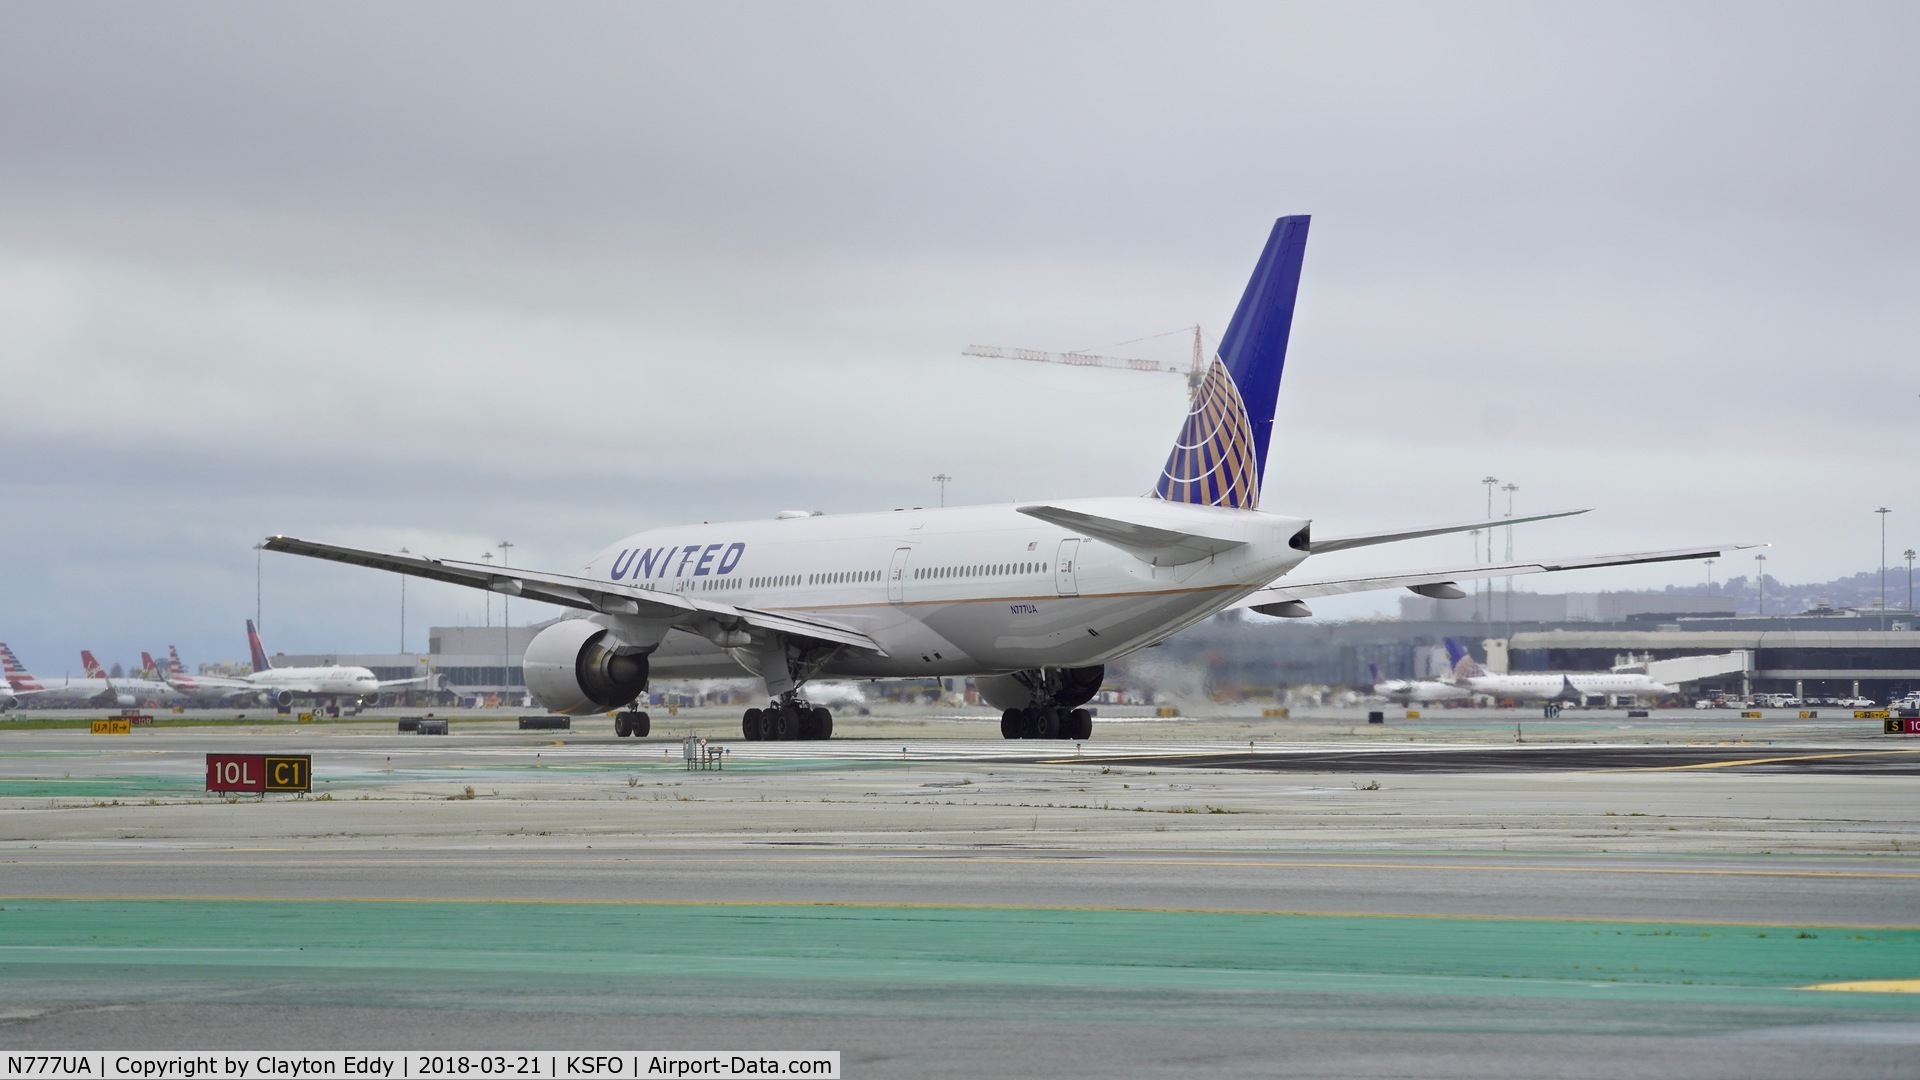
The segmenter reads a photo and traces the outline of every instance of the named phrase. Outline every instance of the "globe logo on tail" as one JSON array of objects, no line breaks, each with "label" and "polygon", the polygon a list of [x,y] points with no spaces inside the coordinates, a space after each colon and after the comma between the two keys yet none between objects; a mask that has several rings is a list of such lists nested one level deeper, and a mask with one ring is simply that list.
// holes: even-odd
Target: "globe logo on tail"
[{"label": "globe logo on tail", "polygon": [[1259,499],[1259,469],[1253,430],[1243,399],[1226,366],[1216,357],[1193,400],[1184,424],[1157,483],[1154,495],[1166,501],[1257,510]]}]

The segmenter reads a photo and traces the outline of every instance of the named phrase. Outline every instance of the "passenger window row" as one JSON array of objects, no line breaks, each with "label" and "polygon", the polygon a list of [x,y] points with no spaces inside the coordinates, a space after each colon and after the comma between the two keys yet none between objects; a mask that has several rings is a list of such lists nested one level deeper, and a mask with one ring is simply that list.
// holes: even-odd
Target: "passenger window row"
[{"label": "passenger window row", "polygon": [[914,571],[915,580],[1006,576],[1045,573],[1049,564],[1038,562],[1019,562],[999,564],[977,564],[941,567],[922,568]]}]

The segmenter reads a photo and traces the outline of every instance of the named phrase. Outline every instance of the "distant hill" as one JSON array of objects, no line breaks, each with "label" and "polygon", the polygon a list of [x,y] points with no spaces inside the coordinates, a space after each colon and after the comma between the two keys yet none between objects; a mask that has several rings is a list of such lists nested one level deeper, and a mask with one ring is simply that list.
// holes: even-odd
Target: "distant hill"
[{"label": "distant hill", "polygon": [[[1765,613],[1773,615],[1796,614],[1824,607],[1873,609],[1880,599],[1880,572],[1876,569],[1826,582],[1792,584],[1782,582],[1769,574],[1765,578]],[[1732,599],[1738,614],[1755,614],[1760,612],[1760,592],[1756,578],[1740,575],[1713,584],[1710,595]],[[1888,568],[1886,579],[1886,603],[1889,610],[1906,610],[1909,596],[1906,565],[1902,563]],[[1651,594],[1699,595],[1703,590],[1699,584],[1681,586],[1671,585],[1661,590],[1639,590]]]}]

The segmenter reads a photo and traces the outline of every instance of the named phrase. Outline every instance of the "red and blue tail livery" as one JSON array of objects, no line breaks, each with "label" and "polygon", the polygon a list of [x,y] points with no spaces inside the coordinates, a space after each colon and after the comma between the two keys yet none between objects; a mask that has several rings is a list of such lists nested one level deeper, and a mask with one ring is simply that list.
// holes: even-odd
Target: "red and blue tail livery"
[{"label": "red and blue tail livery", "polygon": [[1226,332],[1217,355],[1193,397],[1188,416],[1153,493],[1156,498],[1172,502],[1257,510],[1278,394],[1288,343],[1310,219],[1309,215],[1279,218]]},{"label": "red and blue tail livery", "polygon": [[251,658],[252,671],[257,673],[269,670],[271,666],[256,628],[252,620],[246,620],[247,637]]}]

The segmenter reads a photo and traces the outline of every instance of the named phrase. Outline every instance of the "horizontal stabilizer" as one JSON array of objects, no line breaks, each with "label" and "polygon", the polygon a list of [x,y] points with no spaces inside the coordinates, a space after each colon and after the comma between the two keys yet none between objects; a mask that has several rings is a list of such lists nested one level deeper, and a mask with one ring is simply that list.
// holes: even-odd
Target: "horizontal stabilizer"
[{"label": "horizontal stabilizer", "polygon": [[1252,594],[1233,606],[1255,608],[1324,596],[1403,588],[1431,596],[1428,586],[1449,585],[1462,581],[1601,567],[1718,558],[1728,552],[1762,545],[1729,544],[1610,555],[1573,557],[1493,565],[1461,567],[1380,575],[1360,575],[1293,582],[1283,579]]},{"label": "horizontal stabilizer", "polygon": [[873,639],[853,629],[807,617],[773,613],[691,598],[681,594],[567,575],[347,547],[273,535],[262,546],[267,550],[368,567],[516,596],[580,610],[661,620],[685,630],[716,623],[732,629],[742,625],[776,633],[885,654]]},{"label": "horizontal stabilizer", "polygon": [[1459,523],[1388,532],[1313,539],[1310,550],[1317,555],[1348,549],[1544,520],[1585,514],[1591,509],[1578,509],[1532,515]]},{"label": "horizontal stabilizer", "polygon": [[1016,508],[1018,512],[1082,534],[1121,549],[1153,565],[1170,566],[1199,561],[1244,545],[1246,540],[1194,532],[1190,528],[1178,530],[1055,505],[1029,505]]}]

